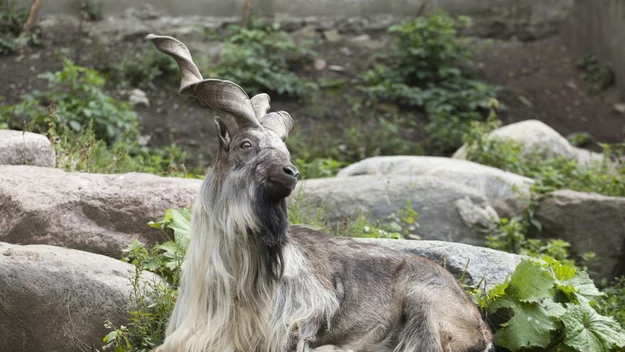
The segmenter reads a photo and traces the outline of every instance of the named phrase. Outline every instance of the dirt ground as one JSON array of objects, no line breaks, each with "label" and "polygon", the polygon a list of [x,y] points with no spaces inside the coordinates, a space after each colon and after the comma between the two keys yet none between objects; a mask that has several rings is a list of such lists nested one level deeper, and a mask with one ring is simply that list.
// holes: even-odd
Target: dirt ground
[{"label": "dirt ground", "polygon": [[[624,141],[625,115],[615,111],[614,104],[622,102],[614,87],[594,95],[589,92],[589,84],[582,79],[581,73],[575,64],[577,58],[566,50],[556,35],[546,39],[528,42],[508,41],[493,41],[475,58],[476,74],[489,83],[502,87],[500,99],[506,108],[499,113],[504,124],[530,119],[541,120],[565,136],[584,131],[592,136],[590,148],[597,149],[596,142],[616,143]],[[349,116],[349,97],[355,94],[353,87],[358,81],[357,77],[370,65],[373,55],[383,48],[384,34],[372,35],[367,44],[351,40],[357,33],[336,42],[321,41],[317,49],[326,64],[325,70],[316,70],[313,61],[304,68],[303,74],[311,79],[320,77],[344,79],[346,83],[341,89],[325,90],[311,103],[275,98],[271,108],[290,111],[302,133],[324,138],[323,132],[328,126],[335,131],[340,131],[354,123],[363,123]],[[45,87],[44,82],[36,77],[41,73],[61,69],[59,48],[82,65],[98,67],[105,60],[117,60],[121,52],[132,52],[142,45],[141,39],[103,45],[91,43],[88,38],[80,40],[77,32],[65,31],[57,33],[46,33],[40,46],[28,48],[19,53],[0,57],[0,96],[4,97],[6,103],[16,103],[22,94]],[[155,88],[146,92],[151,104],[147,107],[136,106],[144,133],[150,137],[150,145],[161,146],[175,142],[194,155],[195,163],[208,166],[216,149],[216,138],[212,118],[215,114],[191,99],[177,96],[177,86],[168,81],[156,81]],[[398,110],[397,114],[417,121],[416,127],[401,132],[405,137],[417,142],[425,141],[426,136],[423,130],[425,118],[414,112]],[[125,92],[114,90],[110,92],[119,97],[126,97]],[[398,109],[391,104],[386,108],[393,110]]]},{"label": "dirt ground", "polygon": [[596,94],[590,92],[590,84],[583,79],[583,74],[575,63],[578,59],[570,53],[557,37],[531,42],[495,42],[477,57],[476,64],[479,76],[489,83],[503,87],[500,99],[507,107],[500,115],[504,124],[530,119],[541,120],[565,136],[575,133],[586,132],[592,136],[591,148],[597,149],[596,142],[611,143],[623,142],[625,138],[625,115],[614,110],[614,105],[619,103],[619,92],[613,87]]}]

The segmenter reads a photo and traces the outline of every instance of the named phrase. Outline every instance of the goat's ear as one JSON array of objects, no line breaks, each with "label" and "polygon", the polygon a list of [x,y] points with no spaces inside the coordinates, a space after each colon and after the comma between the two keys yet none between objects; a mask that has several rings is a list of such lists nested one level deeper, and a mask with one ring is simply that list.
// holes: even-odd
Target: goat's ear
[{"label": "goat's ear", "polygon": [[220,149],[226,152],[228,152],[230,147],[231,139],[230,134],[227,127],[223,121],[218,117],[215,117],[214,120],[218,132],[220,145]]}]

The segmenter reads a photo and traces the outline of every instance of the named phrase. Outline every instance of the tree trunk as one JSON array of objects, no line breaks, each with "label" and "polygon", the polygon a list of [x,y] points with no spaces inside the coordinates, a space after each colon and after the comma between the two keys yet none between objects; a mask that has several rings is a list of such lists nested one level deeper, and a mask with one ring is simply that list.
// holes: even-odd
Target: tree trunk
[{"label": "tree trunk", "polygon": [[24,23],[22,28],[22,32],[24,32],[29,31],[34,23],[37,16],[37,14],[41,5],[41,0],[33,0],[30,7],[26,21]]},{"label": "tree trunk", "polygon": [[241,26],[243,27],[247,27],[249,23],[250,18],[253,6],[254,0],[246,0],[243,9],[241,21]]},{"label": "tree trunk", "polygon": [[425,11],[429,2],[429,0],[424,0],[419,8],[417,12],[416,17],[420,17]]}]

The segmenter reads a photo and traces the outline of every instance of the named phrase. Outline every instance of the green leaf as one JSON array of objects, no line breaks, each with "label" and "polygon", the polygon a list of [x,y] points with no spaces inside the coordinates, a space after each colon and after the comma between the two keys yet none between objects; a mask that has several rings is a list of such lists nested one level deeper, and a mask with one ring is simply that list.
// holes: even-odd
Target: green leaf
[{"label": "green leaf", "polygon": [[166,226],[174,231],[176,242],[186,249],[190,240],[190,229],[191,225],[190,221],[191,217],[191,212],[189,208],[183,208],[181,209],[171,209],[166,212],[171,216],[171,222]]},{"label": "green leaf", "polygon": [[552,317],[558,318],[561,317],[566,312],[566,308],[560,303],[555,302],[553,298],[547,298],[542,301],[542,306],[545,308],[551,318]]},{"label": "green leaf", "polygon": [[69,122],[69,126],[75,131],[80,131],[82,128],[81,124],[79,122],[72,120],[70,121]]},{"label": "green leaf", "polygon": [[521,301],[526,303],[533,302],[538,302],[540,299],[553,296],[552,289],[555,283],[554,276],[538,262],[534,260],[524,259],[517,267],[511,277],[510,283],[506,293],[517,298]]},{"label": "green leaf", "polygon": [[117,336],[117,331],[115,330],[110,332],[103,338],[103,342],[106,343],[111,342],[115,340]]},{"label": "green leaf", "polygon": [[523,348],[536,347],[546,347],[550,342],[550,333],[557,328],[556,324],[550,319],[550,315],[548,311],[537,303],[529,303],[517,302],[513,308],[514,316],[507,322],[496,332],[495,337],[497,345],[508,349],[513,352],[518,351]]},{"label": "green leaf", "polygon": [[589,277],[586,272],[581,271],[576,274],[575,277],[562,283],[566,284],[575,288],[575,293],[574,297],[579,301],[583,301],[587,302],[595,299],[598,297],[604,296],[605,294],[598,290],[593,281]]},{"label": "green leaf", "polygon": [[613,318],[601,316],[593,309],[589,305],[583,305],[570,305],[561,319],[565,327],[566,339],[565,337],[564,344],[581,352],[591,351],[594,352],[604,351],[608,352],[616,347],[625,347],[625,332]]}]

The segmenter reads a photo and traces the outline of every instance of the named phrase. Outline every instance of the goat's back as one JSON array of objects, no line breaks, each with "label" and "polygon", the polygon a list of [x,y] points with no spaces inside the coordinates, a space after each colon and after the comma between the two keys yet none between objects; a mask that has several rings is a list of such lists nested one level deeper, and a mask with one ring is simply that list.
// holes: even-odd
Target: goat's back
[{"label": "goat's back", "polygon": [[[316,230],[299,226],[290,226],[288,232],[288,242],[301,252],[310,271],[321,284],[335,294],[340,308],[331,317],[329,330],[319,331],[314,346],[333,344],[356,351],[424,351],[435,348],[431,351],[484,351],[491,346],[492,336],[473,303],[452,275],[439,265],[428,259],[373,244],[357,242],[349,238],[338,238]],[[288,257],[285,261],[287,273],[289,262]]]}]

